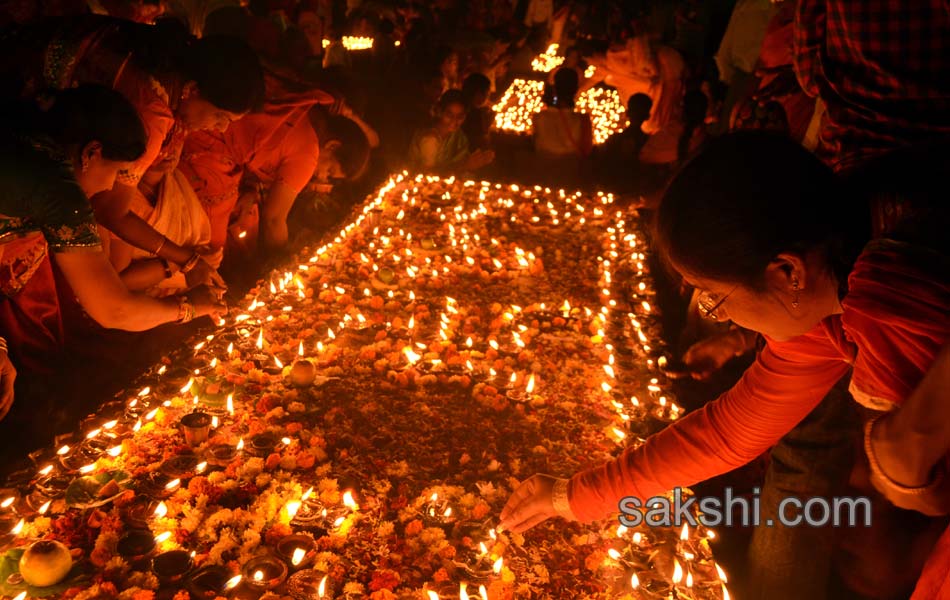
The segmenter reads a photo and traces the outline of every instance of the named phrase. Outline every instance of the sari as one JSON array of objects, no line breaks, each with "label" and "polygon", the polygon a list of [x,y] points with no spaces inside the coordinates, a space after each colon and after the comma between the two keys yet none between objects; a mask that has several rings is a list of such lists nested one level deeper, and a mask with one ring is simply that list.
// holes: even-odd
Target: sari
[{"label": "sari", "polygon": [[244,177],[249,174],[255,178],[258,189],[280,182],[300,192],[312,177],[319,155],[319,141],[308,120],[309,110],[318,104],[331,104],[334,98],[321,90],[309,90],[297,93],[289,92],[272,75],[266,78],[268,100],[261,112],[249,115],[231,124],[226,132],[195,132],[186,139],[179,169],[191,184],[211,223],[210,245],[214,248],[224,248],[227,242],[229,218],[241,194],[242,181],[247,189],[249,182]]},{"label": "sari", "polygon": [[10,356],[18,368],[31,372],[48,372],[65,345],[62,311],[49,252],[102,251],[91,206],[61,154],[46,139],[19,140],[0,149],[0,186],[3,190],[0,200],[0,330],[8,343]]}]

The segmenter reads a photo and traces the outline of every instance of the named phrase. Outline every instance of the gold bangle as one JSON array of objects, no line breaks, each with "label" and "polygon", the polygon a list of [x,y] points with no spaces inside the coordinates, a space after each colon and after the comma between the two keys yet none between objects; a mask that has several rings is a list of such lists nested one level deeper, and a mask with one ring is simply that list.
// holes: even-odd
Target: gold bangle
[{"label": "gold bangle", "polygon": [[180,269],[182,273],[187,274],[196,267],[201,258],[199,254],[195,253],[187,262],[182,265]]},{"label": "gold bangle", "polygon": [[576,520],[570,507],[568,491],[569,479],[559,479],[555,479],[552,492],[552,501],[553,507],[557,515],[569,520]]},{"label": "gold bangle", "polygon": [[884,413],[874,417],[866,422],[864,429],[864,446],[871,470],[890,490],[905,495],[922,495],[936,488],[942,481],[944,475],[943,470],[938,470],[928,483],[921,486],[906,486],[890,478],[882,469],[873,449],[872,442],[873,427],[878,421],[889,413]]},{"label": "gold bangle", "polygon": [[156,249],[153,253],[154,255],[158,256],[160,252],[164,247],[168,239],[166,236],[162,235],[162,238],[160,243]]}]

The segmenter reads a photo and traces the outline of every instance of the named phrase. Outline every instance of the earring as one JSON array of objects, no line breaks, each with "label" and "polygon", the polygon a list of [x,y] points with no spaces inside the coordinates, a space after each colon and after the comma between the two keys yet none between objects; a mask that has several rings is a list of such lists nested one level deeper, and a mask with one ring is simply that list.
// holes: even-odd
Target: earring
[{"label": "earring", "polygon": [[799,283],[798,279],[793,279],[792,285],[794,293],[794,295],[791,303],[792,307],[797,309],[799,306]]}]

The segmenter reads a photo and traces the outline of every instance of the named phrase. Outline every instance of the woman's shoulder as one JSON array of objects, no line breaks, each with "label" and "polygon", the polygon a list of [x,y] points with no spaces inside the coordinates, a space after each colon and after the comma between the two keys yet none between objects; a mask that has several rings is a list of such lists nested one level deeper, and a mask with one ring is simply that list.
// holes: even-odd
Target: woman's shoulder
[{"label": "woman's shoulder", "polygon": [[848,278],[848,292],[842,303],[845,308],[861,308],[869,305],[894,308],[894,318],[917,318],[912,314],[904,314],[896,310],[907,305],[935,304],[950,309],[950,256],[929,246],[893,239],[883,238],[871,241],[864,249],[855,263]]},{"label": "woman's shoulder", "polygon": [[870,243],[857,260],[848,279],[848,293],[842,301],[843,312],[840,318],[845,332],[857,348],[851,391],[864,404],[903,403],[920,380],[941,348],[950,341],[950,257],[926,247],[888,239],[879,239]]}]

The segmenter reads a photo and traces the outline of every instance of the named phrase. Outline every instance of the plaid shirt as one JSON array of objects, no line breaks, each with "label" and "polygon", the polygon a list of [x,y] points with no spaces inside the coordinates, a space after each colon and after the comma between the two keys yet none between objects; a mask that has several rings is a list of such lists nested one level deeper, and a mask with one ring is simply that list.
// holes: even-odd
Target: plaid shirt
[{"label": "plaid shirt", "polygon": [[946,0],[798,0],[795,22],[795,68],[802,87],[810,96],[820,96],[828,109],[822,127],[819,151],[838,170],[848,169],[869,157],[900,147],[950,137],[950,6]]}]

